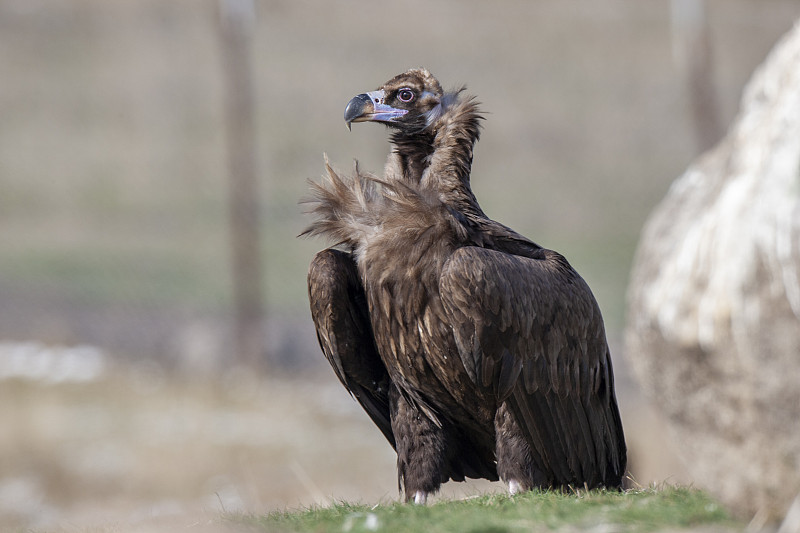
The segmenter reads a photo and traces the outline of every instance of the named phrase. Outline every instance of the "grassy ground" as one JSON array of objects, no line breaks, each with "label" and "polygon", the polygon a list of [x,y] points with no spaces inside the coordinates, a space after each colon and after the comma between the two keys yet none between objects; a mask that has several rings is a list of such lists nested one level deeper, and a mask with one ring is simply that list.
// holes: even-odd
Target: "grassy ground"
[{"label": "grassy ground", "polygon": [[740,529],[741,525],[733,521],[722,508],[702,492],[693,489],[669,487],[658,490],[638,490],[621,493],[600,491],[579,491],[576,495],[553,492],[533,492],[513,497],[498,494],[482,496],[460,501],[444,501],[426,507],[398,504],[369,506],[340,503],[329,507],[287,512],[274,512],[266,516],[250,515],[227,515],[228,522],[246,524],[259,531],[312,532],[326,532],[401,531],[407,533],[471,532],[497,533],[519,531],[576,531],[629,532],[669,530],[674,531],[695,531],[700,528],[723,531]]}]

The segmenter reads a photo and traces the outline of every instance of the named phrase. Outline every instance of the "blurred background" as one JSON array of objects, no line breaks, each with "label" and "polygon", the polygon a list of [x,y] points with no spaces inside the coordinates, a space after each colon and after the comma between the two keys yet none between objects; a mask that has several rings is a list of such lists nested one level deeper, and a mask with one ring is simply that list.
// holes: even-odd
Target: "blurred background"
[{"label": "blurred background", "polygon": [[[426,66],[447,87],[468,86],[488,115],[473,167],[473,187],[486,213],[542,245],[562,252],[591,285],[604,313],[618,377],[618,394],[628,437],[632,475],[639,484],[692,481],[680,467],[661,426],[629,378],[620,342],[628,270],[643,222],[671,183],[699,153],[719,139],[736,111],[742,85],[800,13],[797,0],[637,0],[501,2],[442,0],[385,4],[365,1],[126,0],[0,0],[0,527],[50,528],[65,524],[136,523],[159,517],[236,510],[259,512],[337,500],[376,502],[396,499],[395,454],[338,383],[318,348],[308,309],[304,276],[312,255],[329,243],[296,237],[307,223],[297,202],[323,171],[323,153],[342,171],[357,157],[364,169],[380,172],[388,149],[385,133],[376,125],[343,126],[342,112],[348,100],[411,67]],[[504,488],[495,483],[446,485],[446,497]]]}]

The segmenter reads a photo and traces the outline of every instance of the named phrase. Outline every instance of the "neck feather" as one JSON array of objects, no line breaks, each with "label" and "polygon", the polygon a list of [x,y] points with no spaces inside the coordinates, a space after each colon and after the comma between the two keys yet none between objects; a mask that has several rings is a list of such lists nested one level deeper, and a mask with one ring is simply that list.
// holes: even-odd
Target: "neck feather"
[{"label": "neck feather", "polygon": [[459,98],[459,92],[451,95],[446,95],[441,115],[436,125],[436,133],[433,140],[430,161],[421,178],[421,186],[437,190],[442,201],[464,213],[483,214],[470,187],[470,177],[474,145],[479,140],[481,116],[478,109],[478,105],[473,97]]},{"label": "neck feather", "polygon": [[[441,105],[433,111],[431,129],[416,133],[397,132],[392,137],[394,151],[386,171],[395,170],[408,182],[436,192],[442,202],[464,213],[483,214],[470,187],[470,176],[474,145],[479,139],[481,115],[473,97],[460,98],[460,91],[443,96]],[[397,169],[389,168],[396,165],[401,167]]]},{"label": "neck feather", "polygon": [[433,151],[434,135],[423,131],[410,134],[403,132],[396,132],[392,134],[391,141],[394,147],[389,164],[398,166],[397,173],[407,182],[413,184],[420,183],[421,179]]}]

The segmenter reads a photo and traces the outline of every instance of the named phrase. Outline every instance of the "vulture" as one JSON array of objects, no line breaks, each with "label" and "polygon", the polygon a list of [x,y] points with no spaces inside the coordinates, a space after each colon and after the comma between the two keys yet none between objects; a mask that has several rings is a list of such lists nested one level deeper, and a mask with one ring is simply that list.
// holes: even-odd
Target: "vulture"
[{"label": "vulture", "polygon": [[446,92],[426,69],[412,69],[393,78],[376,90],[357,95],[345,106],[345,123],[378,122],[388,126],[392,148],[382,178],[359,170],[357,161],[351,176],[339,175],[326,160],[326,174],[304,201],[313,220],[302,234],[324,236],[334,245],[316,254],[309,268],[308,287],[311,311],[321,349],[340,381],[367,413],[397,452],[398,485],[406,500],[424,504],[446,481],[479,478],[505,481],[511,494],[535,488],[620,488],[626,466],[626,445],[615,395],[613,370],[601,313],[589,287],[561,254],[540,246],[485,215],[469,185],[473,152],[483,118],[476,100],[462,89]]}]

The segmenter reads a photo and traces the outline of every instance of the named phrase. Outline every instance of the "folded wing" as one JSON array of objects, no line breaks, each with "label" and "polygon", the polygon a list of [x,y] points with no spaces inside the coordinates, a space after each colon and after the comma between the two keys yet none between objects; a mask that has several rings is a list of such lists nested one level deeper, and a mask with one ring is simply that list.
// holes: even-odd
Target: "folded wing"
[{"label": "folded wing", "polygon": [[535,465],[552,486],[620,486],[626,463],[626,448],[613,385],[613,372],[600,310],[588,286],[561,255],[546,249],[531,250],[529,258],[478,247],[465,247],[457,250],[444,266],[440,280],[441,297],[452,324],[458,350],[468,373],[477,386],[493,391],[499,403],[506,402],[530,445]]},{"label": "folded wing", "polygon": [[373,337],[364,290],[359,279],[356,265],[349,253],[331,249],[318,252],[311,264],[308,276],[309,298],[312,316],[322,350],[342,384],[361,405],[394,448],[395,440],[391,428],[388,397],[389,381],[387,371],[378,354]]}]

